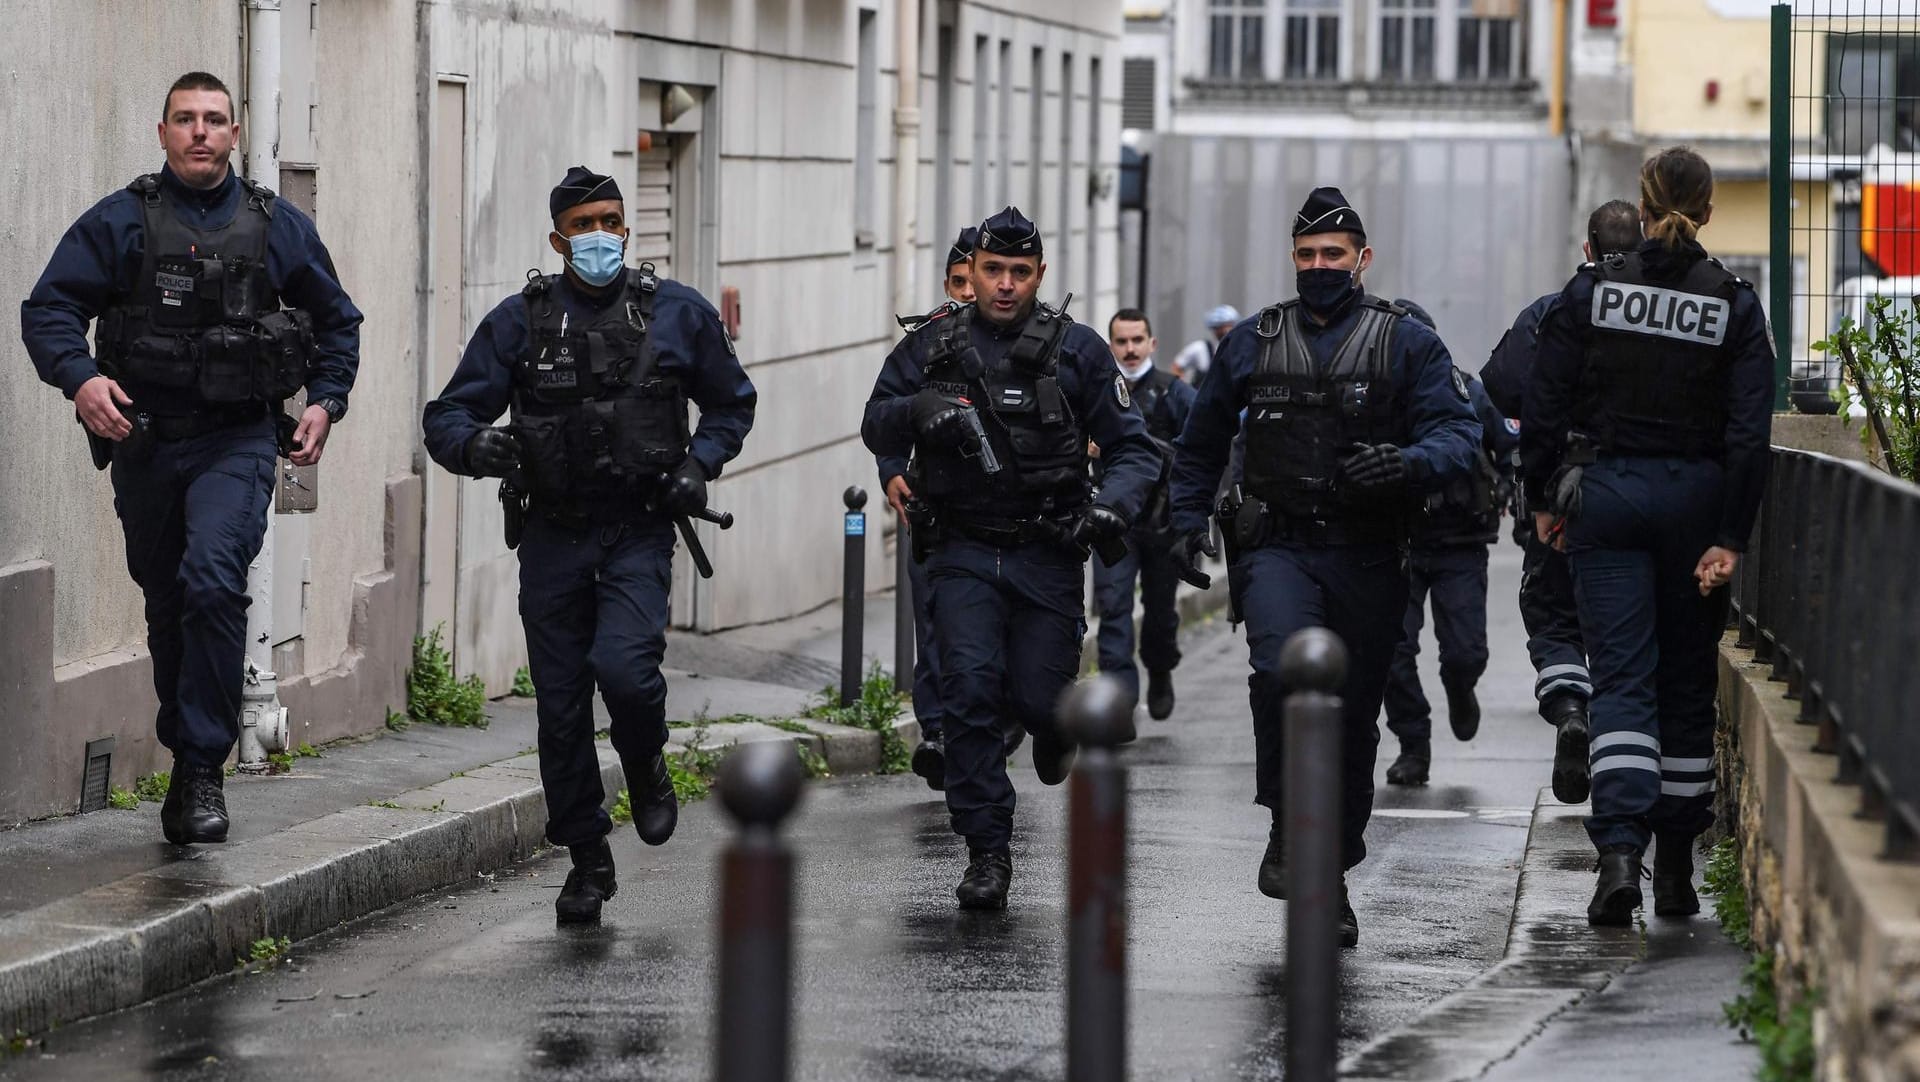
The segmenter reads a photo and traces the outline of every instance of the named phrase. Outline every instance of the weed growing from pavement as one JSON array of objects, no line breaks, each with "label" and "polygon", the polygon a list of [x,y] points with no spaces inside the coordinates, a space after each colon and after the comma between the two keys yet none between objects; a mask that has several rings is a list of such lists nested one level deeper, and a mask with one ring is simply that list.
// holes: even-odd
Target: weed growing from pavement
[{"label": "weed growing from pavement", "polygon": [[0,1054],[20,1055],[29,1050],[36,1042],[23,1031],[17,1030],[4,1044],[0,1044]]},{"label": "weed growing from pavement", "polygon": [[294,750],[294,754],[299,757],[320,757],[320,752],[309,743],[301,742]]},{"label": "weed growing from pavement", "polygon": [[249,956],[236,959],[236,968],[243,968],[252,963],[271,964],[286,954],[291,948],[291,940],[287,937],[283,936],[276,939],[271,937],[255,940],[249,946]]},{"label": "weed growing from pavement", "polygon": [[1740,994],[1722,1006],[1729,1025],[1758,1047],[1761,1062],[1756,1078],[1761,1082],[1798,1082],[1812,1078],[1814,1065],[1813,1013],[1820,999],[1819,989],[1809,989],[1783,1011],[1781,1007],[1775,955],[1770,951],[1756,951],[1751,932],[1751,913],[1736,840],[1727,837],[1714,846],[1704,871],[1704,890],[1715,897],[1715,914],[1729,940],[1752,954],[1742,974]]},{"label": "weed growing from pavement", "polygon": [[683,804],[697,802],[709,795],[721,762],[734,746],[732,742],[722,747],[710,749],[704,747],[709,731],[705,723],[695,726],[680,753],[667,756],[666,762],[677,799]]},{"label": "weed growing from pavement", "polygon": [[795,719],[769,719],[765,722],[773,727],[792,733],[807,735],[811,735],[813,731],[805,722]]},{"label": "weed growing from pavement", "polygon": [[450,654],[442,644],[443,623],[436,625],[427,635],[414,638],[412,665],[405,675],[408,697],[408,717],[415,722],[461,727],[486,728],[489,722],[485,712],[486,693],[484,685],[477,673],[461,680],[455,677]]},{"label": "weed growing from pavement", "polygon": [[140,801],[155,802],[163,802],[171,783],[170,771],[158,771],[136,780],[132,792]]},{"label": "weed growing from pavement", "polygon": [[807,743],[795,742],[796,750],[806,776],[811,779],[825,778],[831,776],[827,761]]},{"label": "weed growing from pavement", "polygon": [[120,810],[136,810],[140,804],[140,800],[133,791],[120,787],[113,787],[108,794],[107,802],[110,807]]},{"label": "weed growing from pavement", "polygon": [[368,806],[385,809],[398,810],[402,806],[391,800],[381,800],[379,801],[369,801]]},{"label": "weed growing from pavement", "polygon": [[396,711],[388,707],[385,718],[385,726],[389,731],[398,732],[404,731],[411,726],[411,722],[405,714]]},{"label": "weed growing from pavement", "polygon": [[870,666],[862,683],[859,696],[852,704],[839,706],[837,688],[830,684],[822,690],[820,699],[807,710],[805,716],[826,722],[868,729],[877,732],[881,739],[881,761],[878,774],[906,773],[910,765],[910,754],[894,727],[894,722],[908,695],[896,689],[891,676],[875,660]]},{"label": "weed growing from pavement", "polygon": [[521,666],[515,672],[511,689],[513,695],[530,698],[535,696],[536,690],[530,675],[530,669],[526,666]]},{"label": "weed growing from pavement", "polygon": [[623,824],[631,822],[632,818],[631,798],[627,789],[623,788],[617,795],[612,805],[609,809],[609,815],[613,822]]}]

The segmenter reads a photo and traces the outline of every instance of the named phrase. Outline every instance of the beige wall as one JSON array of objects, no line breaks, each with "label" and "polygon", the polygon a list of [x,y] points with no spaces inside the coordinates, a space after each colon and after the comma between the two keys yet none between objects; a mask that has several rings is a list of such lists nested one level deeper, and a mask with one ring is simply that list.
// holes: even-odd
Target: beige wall
[{"label": "beige wall", "polygon": [[[1633,112],[1636,131],[1649,137],[1722,136],[1767,136],[1769,120],[1767,105],[1770,24],[1765,3],[1732,4],[1707,0],[1637,0],[1623,6],[1629,14],[1622,49],[1633,73]],[[1708,103],[1704,90],[1709,80],[1719,83],[1718,101]],[[1758,13],[1736,17],[1720,12],[1737,9]]]},{"label": "beige wall", "polygon": [[59,0],[9,2],[0,54],[7,90],[0,94],[0,132],[10,146],[32,148],[0,175],[0,239],[13,257],[0,263],[0,294],[9,309],[6,334],[0,336],[0,566],[40,558],[55,564],[54,658],[63,662],[138,642],[144,637],[139,594],[127,574],[107,476],[91,468],[82,431],[61,392],[40,382],[18,338],[17,305],[31,290],[61,234],[89,207],[139,174],[156,170],[164,163],[156,131],[166,87],[182,71],[204,67],[237,84],[239,4],[201,5],[155,4],[134,0],[75,5]]}]

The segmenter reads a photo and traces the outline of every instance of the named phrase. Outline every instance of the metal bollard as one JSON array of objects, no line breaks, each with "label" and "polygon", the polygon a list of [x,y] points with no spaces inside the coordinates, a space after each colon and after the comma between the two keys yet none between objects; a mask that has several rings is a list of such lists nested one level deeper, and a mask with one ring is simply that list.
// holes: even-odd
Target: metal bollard
[{"label": "metal bollard", "polygon": [[775,741],[743,745],[729,755],[719,770],[717,789],[722,804],[741,830],[723,853],[719,942],[719,1002],[715,1078],[720,1082],[784,1082],[789,1073],[790,1002],[792,978],[792,855],[776,833],[799,800],[805,783],[802,769],[790,743]]},{"label": "metal bollard", "polygon": [[843,707],[851,704],[860,697],[862,680],[861,666],[864,628],[864,574],[866,515],[862,509],[867,501],[867,493],[857,485],[845,489],[843,500],[847,508],[844,518],[845,554],[844,562],[842,610],[843,622],[840,703]]},{"label": "metal bollard", "polygon": [[1297,632],[1286,641],[1281,656],[1281,678],[1291,690],[1285,706],[1285,809],[1288,855],[1286,1078],[1300,1082],[1333,1082],[1337,1069],[1338,1007],[1338,929],[1341,879],[1340,824],[1342,733],[1342,701],[1337,692],[1346,678],[1348,655],[1342,640],[1329,629],[1314,627]]},{"label": "metal bollard", "polygon": [[1119,1082],[1126,1077],[1126,948],[1128,924],[1126,900],[1127,770],[1119,761],[1114,748],[1134,737],[1132,704],[1117,681],[1108,676],[1097,676],[1078,682],[1064,694],[1056,714],[1067,736],[1081,746],[1069,785],[1069,866],[1066,1078],[1071,1082]]},{"label": "metal bollard", "polygon": [[912,556],[910,529],[903,519],[896,530],[895,602],[894,627],[894,686],[897,691],[912,690],[917,645],[916,600],[913,595],[911,562]]}]

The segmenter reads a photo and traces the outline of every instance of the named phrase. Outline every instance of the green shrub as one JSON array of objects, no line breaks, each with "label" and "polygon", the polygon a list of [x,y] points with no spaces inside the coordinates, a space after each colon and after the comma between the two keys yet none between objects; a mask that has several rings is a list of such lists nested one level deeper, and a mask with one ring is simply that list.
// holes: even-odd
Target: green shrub
[{"label": "green shrub", "polygon": [[408,716],[412,721],[446,726],[484,728],[489,724],[485,709],[486,697],[484,685],[477,674],[462,680],[455,678],[451,656],[441,643],[444,624],[439,624],[425,636],[414,638],[413,665],[407,670]]},{"label": "green shrub", "polygon": [[880,734],[882,755],[879,774],[905,773],[910,767],[910,753],[894,727],[894,722],[908,696],[896,688],[892,677],[875,661],[870,666],[862,683],[859,698],[846,706],[839,705],[838,689],[831,685],[823,689],[818,700],[806,712],[806,716],[831,723],[869,729]]}]

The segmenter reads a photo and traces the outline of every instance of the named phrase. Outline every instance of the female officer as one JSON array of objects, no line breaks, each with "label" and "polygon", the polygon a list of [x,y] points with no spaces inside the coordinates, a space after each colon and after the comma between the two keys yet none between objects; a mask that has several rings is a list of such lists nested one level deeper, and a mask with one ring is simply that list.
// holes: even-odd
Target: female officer
[{"label": "female officer", "polygon": [[1696,240],[1711,214],[1712,172],[1698,153],[1674,146],[1647,161],[1641,171],[1641,212],[1646,238],[1636,251],[1581,266],[1541,326],[1537,372],[1525,402],[1521,439],[1528,498],[1540,536],[1568,552],[1595,689],[1591,710],[1592,813],[1586,825],[1599,854],[1598,884],[1587,914],[1592,925],[1627,925],[1641,901],[1642,854],[1656,840],[1653,883],[1656,914],[1681,916],[1698,912],[1689,849],[1713,819],[1716,650],[1727,616],[1727,585],[1756,518],[1769,461],[1773,350],[1764,314],[1751,286],[1722,268]]}]

